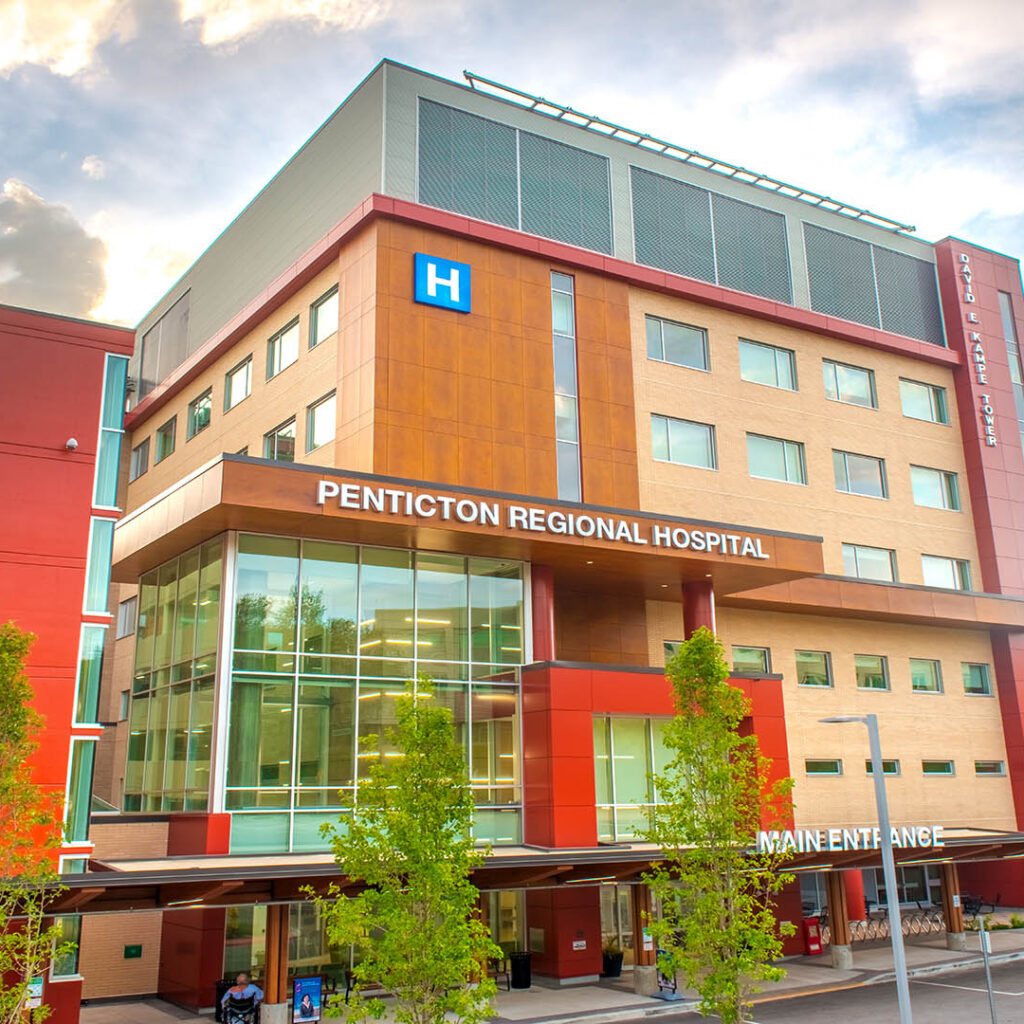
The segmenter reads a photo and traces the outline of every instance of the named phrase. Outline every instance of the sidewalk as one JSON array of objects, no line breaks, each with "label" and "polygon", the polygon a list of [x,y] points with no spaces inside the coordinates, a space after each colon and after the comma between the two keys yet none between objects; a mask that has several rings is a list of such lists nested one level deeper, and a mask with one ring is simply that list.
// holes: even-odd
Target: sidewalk
[{"label": "sidewalk", "polygon": [[[622,978],[580,985],[558,985],[547,979],[537,979],[529,990],[499,991],[494,1001],[497,1024],[559,1024],[564,1021],[603,1024],[637,1018],[684,1014],[693,1009],[696,994],[682,991],[678,1000],[670,1001],[633,994],[631,972],[625,972]],[[788,972],[784,980],[767,986],[754,1002],[792,998],[820,992],[887,982],[892,978],[892,951],[887,941],[854,946],[854,969],[843,971],[830,968],[828,955],[792,957],[782,964]],[[82,1006],[80,1024],[165,1024],[185,1020],[212,1020],[212,1015],[195,1015],[156,999]],[[967,932],[967,951],[959,952],[946,950],[944,935],[914,936],[905,945],[910,976],[920,976],[981,964],[978,932]],[[992,962],[1024,959],[1024,929],[991,932]]]}]

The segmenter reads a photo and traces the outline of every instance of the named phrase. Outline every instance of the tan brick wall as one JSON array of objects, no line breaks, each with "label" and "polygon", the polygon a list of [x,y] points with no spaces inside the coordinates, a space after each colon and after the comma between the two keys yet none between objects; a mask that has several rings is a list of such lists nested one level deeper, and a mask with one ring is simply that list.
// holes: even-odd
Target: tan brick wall
[{"label": "tan brick wall", "polygon": [[94,820],[90,828],[90,840],[95,843],[94,857],[101,860],[136,859],[166,856],[169,826],[167,821],[135,821],[128,818],[121,818],[115,821]]},{"label": "tan brick wall", "polygon": [[[976,587],[981,583],[951,371],[944,368],[668,296],[631,289],[631,309],[641,507],[659,512],[823,536],[825,572],[843,575],[842,542],[896,549],[900,581],[921,584],[921,553],[969,559]],[[719,469],[710,470],[653,461],[650,415],[656,413],[715,425]],[[711,373],[647,359],[645,313],[703,327],[708,331]],[[804,443],[808,485],[753,479],[748,472],[746,432]],[[793,392],[741,380],[738,341],[740,337],[795,350],[799,391]],[[832,462],[832,449],[885,458],[889,500],[836,492]],[[869,409],[828,400],[823,389],[822,358],[827,358],[874,370],[879,408]],[[910,464],[957,472],[962,510],[958,512],[918,507],[911,500]],[[924,422],[902,416],[898,383],[900,376],[946,387],[950,426]]]},{"label": "tan brick wall", "polygon": [[[79,965],[80,972],[84,977],[82,998],[88,999],[157,993],[161,936],[161,911],[127,913],[83,915]],[[124,959],[124,947],[128,945],[142,945],[142,957],[138,959]]]}]

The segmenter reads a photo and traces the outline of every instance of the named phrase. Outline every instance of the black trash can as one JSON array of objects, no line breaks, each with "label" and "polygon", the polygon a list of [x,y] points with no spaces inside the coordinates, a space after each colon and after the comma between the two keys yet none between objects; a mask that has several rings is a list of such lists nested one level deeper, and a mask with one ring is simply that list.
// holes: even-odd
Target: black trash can
[{"label": "black trash can", "polygon": [[223,978],[215,982],[215,1012],[214,1019],[218,1022],[223,1022],[222,1000],[225,994],[235,983],[234,979]]},{"label": "black trash can", "polygon": [[512,989],[530,989],[532,982],[532,967],[531,962],[532,954],[527,951],[514,951],[509,954],[510,966],[510,985]]}]

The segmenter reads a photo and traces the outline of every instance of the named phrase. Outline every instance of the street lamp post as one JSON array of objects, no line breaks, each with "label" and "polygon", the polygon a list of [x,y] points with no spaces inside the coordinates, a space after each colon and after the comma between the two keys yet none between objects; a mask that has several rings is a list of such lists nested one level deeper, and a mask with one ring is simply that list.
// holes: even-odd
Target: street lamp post
[{"label": "street lamp post", "polygon": [[837,723],[858,722],[864,724],[868,731],[873,779],[880,834],[881,858],[886,889],[899,1009],[900,1024],[912,1024],[908,977],[903,939],[900,905],[897,884],[879,733],[877,714],[868,714],[863,716],[847,715],[827,717],[819,720],[824,723]]}]

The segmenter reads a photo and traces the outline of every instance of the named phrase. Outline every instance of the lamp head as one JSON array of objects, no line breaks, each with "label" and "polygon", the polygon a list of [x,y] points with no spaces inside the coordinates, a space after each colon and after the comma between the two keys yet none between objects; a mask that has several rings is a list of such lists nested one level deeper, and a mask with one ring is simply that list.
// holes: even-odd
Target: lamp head
[{"label": "lamp head", "polygon": [[831,716],[820,719],[819,722],[828,724],[858,722],[866,724],[866,718],[862,716],[850,715],[840,715],[836,716]]}]

